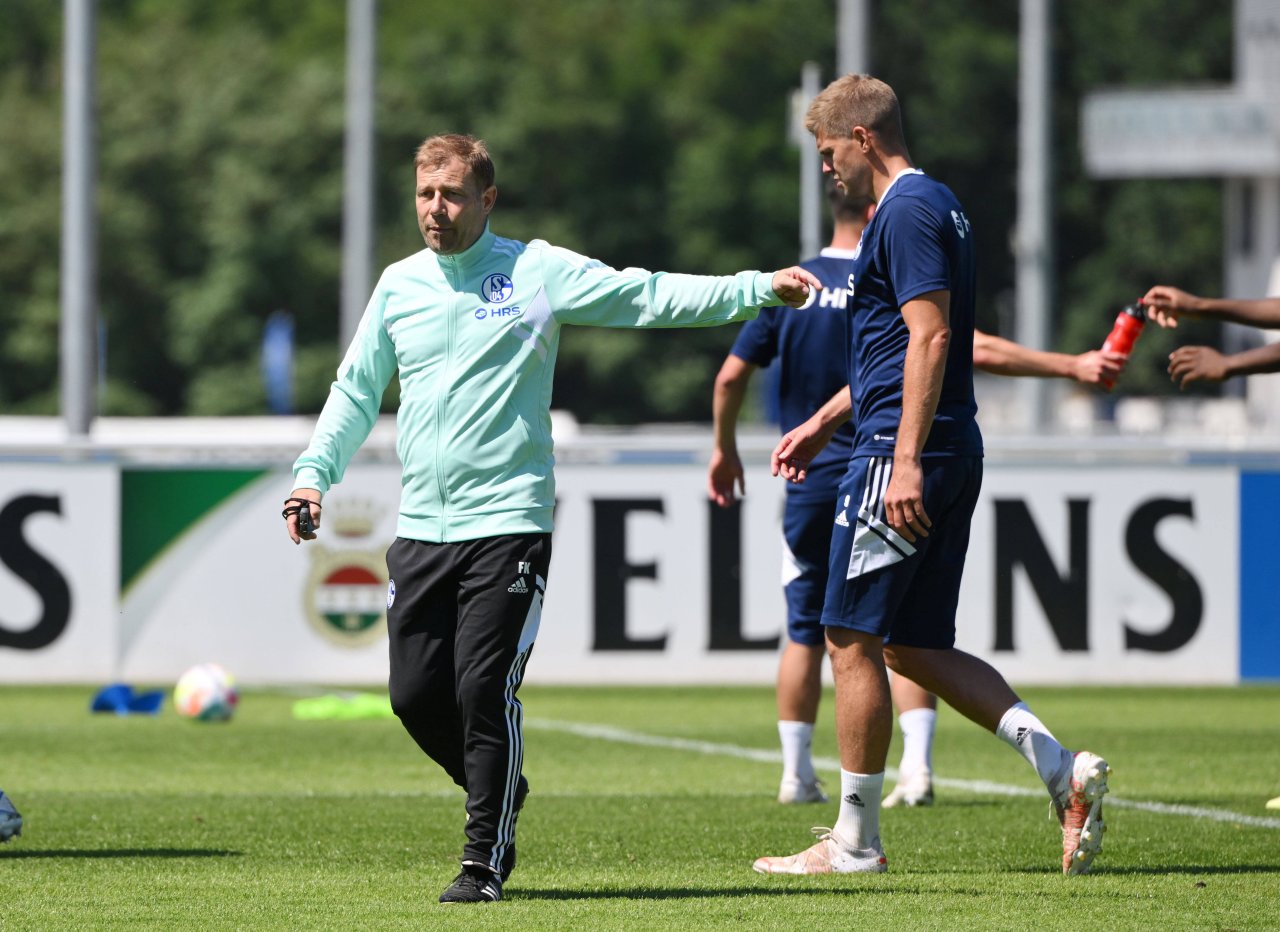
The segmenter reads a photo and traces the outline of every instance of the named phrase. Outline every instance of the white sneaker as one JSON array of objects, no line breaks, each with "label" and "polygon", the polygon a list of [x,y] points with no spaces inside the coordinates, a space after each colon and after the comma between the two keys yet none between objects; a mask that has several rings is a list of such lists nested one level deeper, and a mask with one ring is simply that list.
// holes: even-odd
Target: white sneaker
[{"label": "white sneaker", "polygon": [[1055,800],[1055,806],[1062,829],[1063,845],[1062,867],[1064,875],[1076,875],[1088,872],[1096,855],[1100,853],[1106,828],[1102,815],[1102,797],[1109,791],[1108,780],[1111,769],[1106,760],[1088,751],[1081,751],[1074,754],[1073,765],[1065,785]]},{"label": "white sneaker", "polygon": [[821,788],[821,782],[815,778],[812,782],[805,782],[797,778],[783,778],[780,784],[777,801],[782,804],[828,803],[828,797]]},{"label": "white sneaker", "polygon": [[10,799],[6,797],[4,793],[0,790],[0,843],[6,842],[13,837],[21,835],[23,821],[21,816],[13,805]]},{"label": "white sneaker", "polygon": [[905,778],[900,778],[894,789],[882,800],[881,808],[889,808],[900,806],[914,807],[933,805],[934,799],[931,770],[924,768]]},{"label": "white sneaker", "polygon": [[766,874],[817,874],[871,872],[879,873],[887,871],[887,860],[876,837],[874,846],[866,849],[855,849],[848,846],[828,828],[816,827],[812,831],[820,840],[809,848],[795,855],[776,857],[761,857],[754,862],[753,871]]}]

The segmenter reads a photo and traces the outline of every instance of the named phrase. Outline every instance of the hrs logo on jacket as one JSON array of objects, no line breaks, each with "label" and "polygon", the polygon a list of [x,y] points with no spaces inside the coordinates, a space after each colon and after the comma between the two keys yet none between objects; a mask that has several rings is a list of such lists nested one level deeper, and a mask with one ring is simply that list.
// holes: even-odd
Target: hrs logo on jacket
[{"label": "hrs logo on jacket", "polygon": [[346,647],[362,647],[385,637],[388,582],[384,548],[379,547],[371,540],[378,516],[371,504],[354,502],[327,505],[324,515],[325,525],[339,542],[336,548],[314,545],[310,548],[312,567],[305,584],[305,614],[312,627],[328,641]]}]

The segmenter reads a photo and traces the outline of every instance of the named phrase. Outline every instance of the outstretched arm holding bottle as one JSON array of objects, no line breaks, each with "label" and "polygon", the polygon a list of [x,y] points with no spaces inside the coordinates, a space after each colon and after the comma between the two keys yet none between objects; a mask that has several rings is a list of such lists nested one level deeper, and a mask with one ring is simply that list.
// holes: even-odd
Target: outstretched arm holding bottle
[{"label": "outstretched arm holding bottle", "polygon": [[1083,384],[1099,384],[1108,379],[1115,380],[1123,370],[1127,357],[1123,354],[1105,350],[1094,350],[1075,355],[1065,353],[1032,349],[1001,337],[974,330],[974,367],[989,373],[1006,376],[1053,377],[1068,378]]}]

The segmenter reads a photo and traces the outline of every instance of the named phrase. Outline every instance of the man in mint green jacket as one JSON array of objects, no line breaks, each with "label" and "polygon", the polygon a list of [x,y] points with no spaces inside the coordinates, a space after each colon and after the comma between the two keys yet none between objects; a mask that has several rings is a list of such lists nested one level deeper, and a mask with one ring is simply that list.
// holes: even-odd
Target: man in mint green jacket
[{"label": "man in mint green jacket", "polygon": [[527,243],[496,237],[486,223],[497,199],[493,164],[481,140],[447,134],[426,139],[415,156],[417,219],[428,248],[385,269],[337,375],[310,444],[294,465],[295,487],[285,509],[286,529],[295,543],[315,538],[322,494],[338,481],[375,422],[383,393],[393,373],[400,376],[397,449],[404,469],[397,538],[388,551],[391,705],[412,737],[467,793],[467,841],[459,874],[440,902],[496,902],[515,863],[514,824],[529,787],[522,772],[522,710],[516,694],[537,633],[549,562],[555,488],[549,408],[560,326],[570,324],[633,328],[710,326],[749,320],[765,305],[801,305],[819,280],[802,268],[714,277],[612,269],[595,260],[537,240]]}]

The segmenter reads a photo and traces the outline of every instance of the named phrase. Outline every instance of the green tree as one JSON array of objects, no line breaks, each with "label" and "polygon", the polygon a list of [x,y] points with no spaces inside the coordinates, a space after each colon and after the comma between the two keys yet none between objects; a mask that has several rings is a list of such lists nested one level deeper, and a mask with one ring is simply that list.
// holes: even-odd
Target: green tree
[{"label": "green tree", "polygon": [[[834,0],[631,0],[380,0],[376,259],[381,266],[422,248],[412,206],[412,153],[424,136],[445,130],[484,136],[497,158],[500,199],[493,227],[508,237],[545,239],[614,264],[703,274],[774,268],[795,261],[799,157],[787,136],[788,98],[807,59],[834,76]],[[337,359],[345,29],[343,5],[274,0],[115,0],[98,5],[100,303],[106,347],[105,413],[258,413],[265,404],[258,363],[262,323],[277,308],[296,315],[298,403],[309,412],[322,405]],[[1090,89],[1121,84],[1229,81],[1231,72],[1231,9],[1207,0],[1136,0],[1120,5],[1078,0],[1055,5],[1055,236],[1058,249],[1055,344],[1071,351],[1099,345],[1117,309],[1158,279],[1212,294],[1221,288],[1221,185],[1213,180],[1102,182],[1086,178],[1080,161],[1079,102]],[[921,166],[953,188],[970,214],[980,245],[980,323],[999,331],[996,309],[1011,298],[1014,267],[1009,246],[1016,212],[1018,4],[1013,0],[974,5],[904,0],[874,4],[873,68],[900,91],[912,154]],[[0,0],[0,322],[0,402],[8,412],[54,412],[57,405],[61,6],[41,0]],[[563,340],[554,402],[587,421],[707,420],[711,379],[733,336],[730,328],[652,333],[570,328]],[[1122,390],[1169,392],[1162,361],[1175,337],[1154,331],[1143,338]],[[1176,338],[1215,340],[1215,329],[1180,328]]]},{"label": "green tree", "polygon": [[[1137,299],[1154,283],[1170,283],[1205,294],[1221,294],[1223,261],[1222,182],[1208,179],[1177,179],[1106,181],[1086,178],[1079,135],[1081,104],[1086,93],[1108,87],[1228,83],[1232,76],[1232,6],[1192,0],[1141,0],[1105,6],[1093,0],[1095,15],[1082,15],[1072,6],[1057,4],[1055,55],[1057,62],[1055,109],[1059,159],[1057,169],[1057,222],[1060,346],[1074,353],[1099,346],[1120,307]],[[1189,321],[1174,332],[1148,326],[1116,391],[1131,394],[1170,394],[1176,392],[1166,372],[1168,354],[1177,344],[1193,342],[1219,343],[1220,326]]]},{"label": "green tree", "polygon": [[[341,192],[341,109],[342,75],[320,56],[284,62],[260,30],[235,21],[204,33],[198,29],[199,7],[143,3],[103,9],[98,40],[99,182],[99,294],[106,360],[104,414],[226,414],[261,412],[265,399],[258,371],[258,343],[264,318],[277,307],[296,312],[311,340],[326,340],[329,360],[336,360],[336,288]],[[19,409],[53,411],[56,403],[59,136],[55,61],[45,58],[21,81],[10,69],[0,95],[0,121],[24,127],[24,140],[0,166],[0,188],[17,200],[0,227],[0,274],[23,298],[5,306],[16,324],[6,328],[6,391]]]}]

